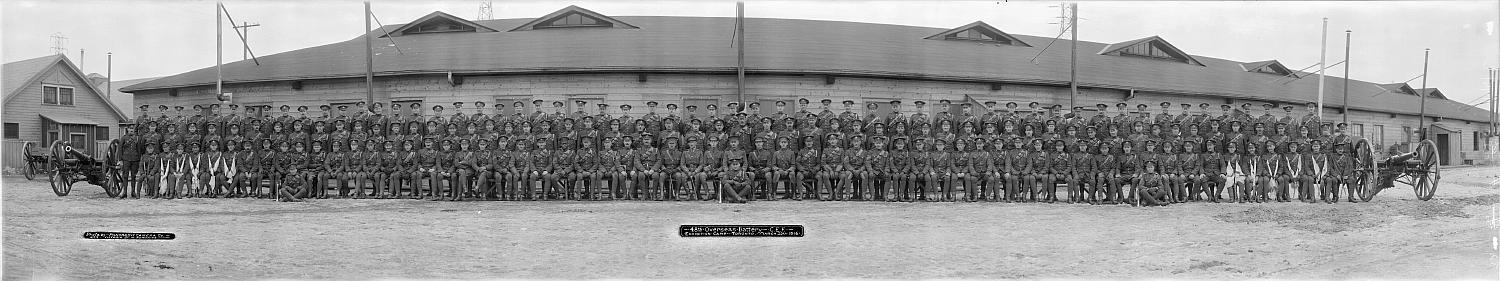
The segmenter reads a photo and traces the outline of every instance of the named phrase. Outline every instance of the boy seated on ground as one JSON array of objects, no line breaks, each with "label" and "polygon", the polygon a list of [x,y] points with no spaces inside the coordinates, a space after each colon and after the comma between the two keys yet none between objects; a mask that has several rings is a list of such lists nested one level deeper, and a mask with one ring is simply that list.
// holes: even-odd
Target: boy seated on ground
[{"label": "boy seated on ground", "polygon": [[[1156,161],[1147,161],[1144,165],[1144,171],[1137,180],[1137,185],[1140,186],[1137,190],[1136,198],[1139,198],[1139,206],[1164,206],[1169,205],[1170,194],[1164,184],[1165,180],[1162,175],[1158,173]],[[1134,201],[1131,205],[1135,205]]]},{"label": "boy seated on ground", "polygon": [[747,199],[754,190],[749,184],[752,177],[750,173],[744,170],[742,166],[743,158],[730,158],[728,167],[724,171],[721,177],[723,183],[721,193],[722,202],[729,203],[748,203]]}]

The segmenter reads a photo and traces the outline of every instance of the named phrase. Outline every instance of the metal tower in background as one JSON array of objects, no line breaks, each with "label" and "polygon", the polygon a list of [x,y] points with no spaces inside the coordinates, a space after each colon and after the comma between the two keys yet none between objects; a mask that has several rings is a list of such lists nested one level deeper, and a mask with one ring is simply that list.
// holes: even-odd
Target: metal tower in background
[{"label": "metal tower in background", "polygon": [[65,54],[68,50],[66,46],[68,38],[61,33],[54,33],[51,37],[53,44],[51,48],[54,54]]},{"label": "metal tower in background", "polygon": [[492,9],[492,5],[491,1],[484,1],[480,3],[480,7],[477,20],[492,20],[493,18]]}]

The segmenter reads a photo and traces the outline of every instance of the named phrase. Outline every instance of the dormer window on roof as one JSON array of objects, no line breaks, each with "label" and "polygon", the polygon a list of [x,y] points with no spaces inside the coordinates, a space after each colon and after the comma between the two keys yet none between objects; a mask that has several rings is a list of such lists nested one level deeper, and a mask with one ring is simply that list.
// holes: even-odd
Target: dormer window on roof
[{"label": "dormer window on roof", "polygon": [[1424,88],[1422,89],[1417,89],[1414,91],[1423,93],[1424,96],[1435,98],[1443,99],[1447,99],[1445,95],[1439,90],[1435,88]]},{"label": "dormer window on roof", "polygon": [[539,29],[560,28],[576,28],[580,27],[599,28],[613,28],[636,29],[637,27],[599,13],[575,6],[569,6],[521,25],[509,31],[522,31]]},{"label": "dormer window on roof", "polygon": [[1378,84],[1378,86],[1390,92],[1398,93],[1402,94],[1415,96],[1417,95],[1417,91],[1405,83],[1393,83],[1389,84]]},{"label": "dormer window on roof", "polygon": [[406,31],[408,34],[413,33],[429,33],[452,32],[472,32],[476,30],[474,27],[463,25],[453,21],[444,19],[439,19],[419,25],[414,29]]},{"label": "dormer window on roof", "polygon": [[494,29],[480,25],[476,23],[441,12],[434,12],[402,26],[381,37],[390,36],[399,36],[415,34],[436,33],[465,32],[496,32]]},{"label": "dormer window on roof", "polygon": [[1098,54],[1108,55],[1131,56],[1164,60],[1196,65],[1203,66],[1199,61],[1157,36],[1144,38],[1110,45]]},{"label": "dormer window on roof", "polygon": [[979,21],[927,37],[924,39],[944,40],[976,41],[981,42],[1030,47],[1031,46],[1008,34],[980,21]]},{"label": "dormer window on roof", "polygon": [[1186,63],[1187,58],[1180,54],[1164,51],[1164,47],[1157,43],[1153,42],[1152,43],[1140,44],[1123,49],[1120,54],[1123,55],[1128,55],[1141,56],[1153,58],[1172,60]]},{"label": "dormer window on roof", "polygon": [[1260,68],[1253,70],[1255,72],[1269,74],[1287,75],[1291,73],[1289,73],[1279,69],[1265,68]]},{"label": "dormer window on roof", "polygon": [[980,30],[971,29],[955,34],[949,35],[947,39],[954,40],[952,39],[965,40],[990,41],[995,41],[1000,43],[1009,44],[1009,39],[998,38],[998,36],[992,35]]},{"label": "dormer window on roof", "polygon": [[577,12],[573,12],[563,16],[540,24],[535,26],[537,28],[548,28],[571,27],[609,27],[613,25],[609,22],[600,20]]},{"label": "dormer window on roof", "polygon": [[1275,60],[1271,60],[1267,61],[1256,62],[1240,64],[1246,71],[1259,73],[1270,74],[1281,76],[1289,76],[1295,78],[1299,76]]}]

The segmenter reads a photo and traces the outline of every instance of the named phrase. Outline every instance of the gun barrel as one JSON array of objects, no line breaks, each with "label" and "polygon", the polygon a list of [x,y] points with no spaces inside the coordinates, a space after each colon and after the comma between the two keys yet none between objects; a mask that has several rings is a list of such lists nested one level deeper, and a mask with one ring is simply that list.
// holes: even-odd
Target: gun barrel
[{"label": "gun barrel", "polygon": [[78,159],[82,162],[94,162],[95,160],[93,157],[83,153],[78,150],[74,149],[68,149],[66,153]]}]

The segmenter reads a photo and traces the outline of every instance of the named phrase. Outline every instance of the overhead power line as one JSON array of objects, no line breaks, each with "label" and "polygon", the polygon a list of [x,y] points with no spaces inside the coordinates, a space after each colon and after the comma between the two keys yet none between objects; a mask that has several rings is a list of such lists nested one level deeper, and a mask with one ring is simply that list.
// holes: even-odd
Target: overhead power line
[{"label": "overhead power line", "polygon": [[376,24],[380,26],[380,28],[385,35],[384,37],[386,37],[392,45],[398,52],[398,54],[404,54],[399,46],[390,35],[390,32],[385,29],[385,25],[379,21],[378,17],[372,12],[370,13],[370,17],[375,20]]},{"label": "overhead power line", "polygon": [[[259,64],[258,59],[252,50],[248,46],[248,42],[243,32],[242,34],[238,28],[233,28],[236,33],[239,37],[242,42],[245,46],[245,52],[248,53],[253,62],[258,66]],[[231,23],[235,22],[230,14],[225,7],[221,4],[219,7],[223,12],[226,19],[228,19]],[[248,32],[248,28],[246,31]]]}]

